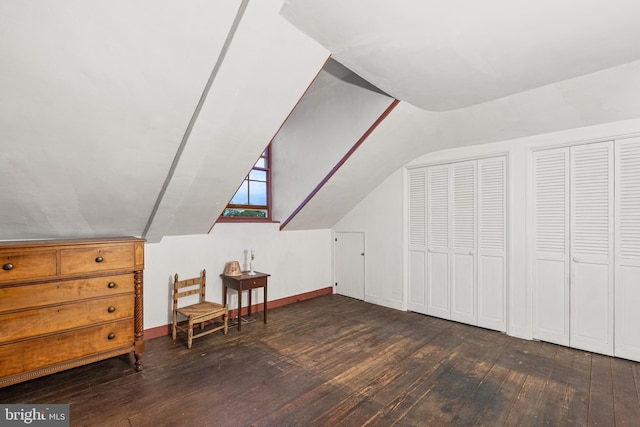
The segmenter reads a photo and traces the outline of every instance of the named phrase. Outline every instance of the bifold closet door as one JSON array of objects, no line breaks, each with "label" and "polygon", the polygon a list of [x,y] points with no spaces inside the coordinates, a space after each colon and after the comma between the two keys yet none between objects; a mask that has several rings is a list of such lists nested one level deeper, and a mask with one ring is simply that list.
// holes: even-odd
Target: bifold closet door
[{"label": "bifold closet door", "polygon": [[408,308],[412,311],[501,331],[506,331],[506,225],[507,194],[506,190],[507,166],[506,156],[495,157],[413,169],[408,170]]},{"label": "bifold closet door", "polygon": [[477,325],[486,328],[506,332],[506,241],[507,231],[506,227],[507,201],[506,183],[507,167],[506,156],[494,158],[482,159],[478,160],[477,169],[477,207],[478,213],[477,246]]},{"label": "bifold closet door", "polygon": [[450,165],[428,167],[427,178],[427,263],[426,268],[427,314],[447,319],[451,318],[449,290],[450,255],[450,224],[449,217],[450,213],[449,204],[450,178]]},{"label": "bifold closet door", "polygon": [[640,138],[631,138],[623,140],[616,141],[615,154],[616,171],[615,222],[616,241],[615,260],[616,267],[615,302],[615,355],[633,360],[640,361]]},{"label": "bifold closet door", "polygon": [[451,319],[459,322],[477,325],[477,295],[476,272],[476,241],[477,217],[476,200],[476,160],[451,164],[452,187],[451,196],[451,228],[452,232],[451,275]]},{"label": "bifold closet door", "polygon": [[408,309],[423,314],[427,314],[426,295],[426,203],[426,168],[414,169],[408,171],[408,227],[409,255],[408,279],[409,283],[408,290]]},{"label": "bifold closet door", "polygon": [[534,293],[534,338],[604,354],[613,355],[613,142],[604,142],[535,152],[533,157],[534,239],[533,289]]},{"label": "bifold closet door", "polygon": [[613,242],[614,234],[613,207],[614,203],[613,170],[613,141],[589,144],[571,147],[570,182],[570,264],[571,268],[570,291],[570,346],[613,356],[614,318],[614,249]]},{"label": "bifold closet door", "polygon": [[569,301],[569,199],[569,148],[561,148],[533,152],[533,233],[534,237],[533,248],[533,338],[568,346],[569,342]]}]

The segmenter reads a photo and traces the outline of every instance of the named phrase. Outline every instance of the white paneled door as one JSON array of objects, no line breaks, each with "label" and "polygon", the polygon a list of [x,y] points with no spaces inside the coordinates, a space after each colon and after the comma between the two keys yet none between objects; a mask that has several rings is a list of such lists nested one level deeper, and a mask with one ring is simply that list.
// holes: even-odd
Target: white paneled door
[{"label": "white paneled door", "polygon": [[364,233],[354,232],[336,232],[334,237],[335,269],[335,279],[336,293],[361,300],[365,300],[365,294]]}]

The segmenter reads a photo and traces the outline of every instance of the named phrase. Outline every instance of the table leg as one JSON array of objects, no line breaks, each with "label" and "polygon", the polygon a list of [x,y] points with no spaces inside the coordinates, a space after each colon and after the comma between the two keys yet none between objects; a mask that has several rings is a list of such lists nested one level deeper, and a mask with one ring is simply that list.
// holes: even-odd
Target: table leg
[{"label": "table leg", "polygon": [[251,317],[252,311],[252,289],[249,289],[248,292],[248,303],[249,301],[248,308],[248,317]]},{"label": "table leg", "polygon": [[241,318],[242,298],[242,287],[241,284],[238,288],[238,304],[237,323],[237,327],[239,333],[241,330]]},{"label": "table leg", "polygon": [[263,289],[264,289],[263,295],[264,293],[264,300],[263,304],[264,310],[264,322],[266,325],[267,321],[267,285],[266,283]]},{"label": "table leg", "polygon": [[[226,305],[227,305],[227,286],[225,285],[223,285],[223,306]],[[223,316],[223,322],[225,318],[225,316]]]}]

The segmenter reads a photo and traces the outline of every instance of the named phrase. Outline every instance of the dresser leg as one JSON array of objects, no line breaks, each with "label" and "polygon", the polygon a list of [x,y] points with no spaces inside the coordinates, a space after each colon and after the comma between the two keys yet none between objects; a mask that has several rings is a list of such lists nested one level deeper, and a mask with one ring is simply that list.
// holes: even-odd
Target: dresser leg
[{"label": "dresser leg", "polygon": [[135,360],[135,368],[137,372],[142,371],[142,353],[144,352],[145,348],[145,341],[141,340],[135,342],[134,352]]},{"label": "dresser leg", "polygon": [[135,357],[136,363],[135,361],[136,368],[135,368],[138,372],[142,371],[142,362],[141,357],[142,355],[138,353],[135,353]]},{"label": "dresser leg", "polygon": [[141,356],[145,349],[143,322],[143,270],[136,270],[134,273],[134,288],[135,292],[134,313],[134,351],[136,362],[136,371],[142,371],[142,363]]}]

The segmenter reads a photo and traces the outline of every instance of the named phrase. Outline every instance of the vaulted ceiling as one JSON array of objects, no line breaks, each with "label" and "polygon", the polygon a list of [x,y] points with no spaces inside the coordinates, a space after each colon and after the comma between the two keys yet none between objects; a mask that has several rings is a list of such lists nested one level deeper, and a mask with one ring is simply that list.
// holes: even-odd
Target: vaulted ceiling
[{"label": "vaulted ceiling", "polygon": [[[285,229],[327,228],[333,225],[390,174],[413,159],[430,151],[640,117],[640,3],[628,1],[486,1],[278,0],[113,0],[108,2],[93,0],[3,0],[0,4],[0,180],[3,190],[0,206],[0,239],[117,235],[143,235],[154,242],[166,235],[207,233],[253,163],[275,135],[281,164],[292,166],[276,181],[278,220],[292,219]],[[317,186],[395,99],[401,101],[321,188]],[[324,157],[313,156],[319,122],[333,127],[321,141],[328,147]],[[321,70],[330,56],[345,68]],[[311,157],[321,160],[306,168],[297,160]]]}]

